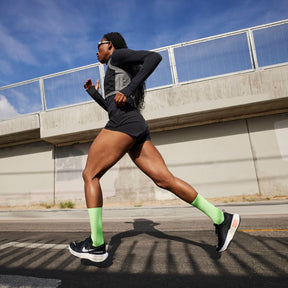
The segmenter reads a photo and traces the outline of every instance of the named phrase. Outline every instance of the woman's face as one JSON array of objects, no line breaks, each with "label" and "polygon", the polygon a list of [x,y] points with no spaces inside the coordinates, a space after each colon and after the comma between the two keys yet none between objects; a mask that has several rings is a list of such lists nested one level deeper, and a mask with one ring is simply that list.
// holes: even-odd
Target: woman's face
[{"label": "woman's face", "polygon": [[104,64],[107,63],[108,58],[109,58],[113,51],[112,46],[113,48],[112,42],[107,40],[108,39],[102,38],[100,42],[99,41],[98,46],[97,59],[98,59],[100,63]]}]

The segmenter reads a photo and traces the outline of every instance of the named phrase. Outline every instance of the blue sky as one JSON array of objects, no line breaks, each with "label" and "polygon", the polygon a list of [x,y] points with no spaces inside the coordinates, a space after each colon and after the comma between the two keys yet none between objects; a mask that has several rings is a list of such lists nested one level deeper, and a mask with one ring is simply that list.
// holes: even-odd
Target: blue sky
[{"label": "blue sky", "polygon": [[131,49],[144,49],[148,50],[205,37],[224,33],[281,20],[288,18],[288,9],[287,0],[196,0],[107,0],[101,1],[93,0],[0,0],[0,86],[2,86],[93,63],[97,62],[96,53],[98,42],[106,32],[117,31],[122,33]]}]

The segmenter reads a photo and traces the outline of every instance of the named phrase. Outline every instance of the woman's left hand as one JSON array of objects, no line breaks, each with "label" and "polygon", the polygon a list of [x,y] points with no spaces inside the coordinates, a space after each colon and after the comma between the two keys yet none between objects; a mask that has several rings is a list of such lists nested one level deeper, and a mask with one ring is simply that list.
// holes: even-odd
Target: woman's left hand
[{"label": "woman's left hand", "polygon": [[124,106],[127,99],[127,97],[123,94],[120,92],[119,92],[115,95],[114,100],[117,106]]}]

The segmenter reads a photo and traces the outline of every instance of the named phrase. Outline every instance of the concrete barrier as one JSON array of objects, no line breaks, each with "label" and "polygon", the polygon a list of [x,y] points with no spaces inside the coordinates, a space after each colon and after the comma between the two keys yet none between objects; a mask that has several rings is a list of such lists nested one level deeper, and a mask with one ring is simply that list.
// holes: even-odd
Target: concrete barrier
[{"label": "concrete barrier", "polygon": [[[163,156],[169,168],[173,173],[194,186],[202,194],[207,197],[219,197],[256,194],[273,195],[287,195],[288,187],[288,112],[288,64],[271,68],[210,79],[147,91],[146,104],[143,114],[147,120],[152,132],[152,140]],[[86,103],[47,111],[0,122],[0,205],[13,205],[37,203],[49,203],[70,200],[84,203],[83,185],[81,175],[86,159],[90,144],[107,120],[107,113],[92,101]],[[102,179],[102,183],[105,201],[120,202],[130,201],[137,205],[144,201],[173,199],[174,195],[160,190],[125,156],[121,161],[110,170]]]}]

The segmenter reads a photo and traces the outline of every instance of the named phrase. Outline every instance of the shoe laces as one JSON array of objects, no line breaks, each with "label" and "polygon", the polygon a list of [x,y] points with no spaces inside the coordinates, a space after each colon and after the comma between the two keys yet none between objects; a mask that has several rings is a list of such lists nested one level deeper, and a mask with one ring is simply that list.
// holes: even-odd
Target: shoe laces
[{"label": "shoe laces", "polygon": [[83,245],[86,249],[90,247],[91,239],[90,237],[86,238],[81,244],[83,243]]}]

